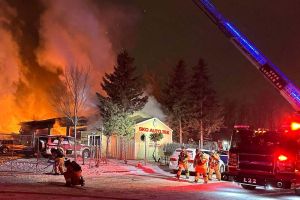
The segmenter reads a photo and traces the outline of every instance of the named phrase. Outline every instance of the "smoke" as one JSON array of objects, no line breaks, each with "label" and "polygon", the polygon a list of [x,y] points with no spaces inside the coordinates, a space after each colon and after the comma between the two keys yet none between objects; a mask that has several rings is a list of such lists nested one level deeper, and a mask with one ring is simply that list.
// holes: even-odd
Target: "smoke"
[{"label": "smoke", "polygon": [[[0,1],[0,91],[1,97],[0,102],[1,116],[0,131],[18,131],[19,127],[18,124],[22,121],[39,120],[58,116],[50,103],[51,94],[49,95],[48,89],[61,84],[61,79],[60,75],[66,66],[85,66],[90,68],[91,82],[92,93],[100,89],[100,83],[104,74],[112,71],[114,66],[116,55],[123,47],[130,43],[130,34],[134,29],[138,16],[134,14],[127,15],[128,8],[121,8],[107,2],[102,5],[99,1],[87,0],[54,0],[50,1],[42,0],[37,0],[32,4],[28,4],[24,5],[22,1]],[[129,12],[134,13],[134,9]]]},{"label": "smoke", "polygon": [[[109,33],[108,24],[116,23],[111,18],[100,13],[99,8],[92,1],[86,0],[85,1],[79,0],[53,0],[49,1],[45,0],[41,2],[46,6],[46,10],[41,18],[41,29],[39,30],[41,39],[41,45],[37,52],[38,62],[41,66],[45,66],[50,70],[62,69],[67,66],[78,65],[89,67],[92,72],[91,77],[93,89],[99,89],[101,78],[104,74],[112,71],[115,60],[116,54],[113,49],[112,38],[110,38]],[[115,10],[115,15],[123,15],[121,10],[119,11]],[[114,40],[118,40],[118,38],[113,38]]]},{"label": "smoke", "polygon": [[148,101],[144,107],[142,111],[143,112],[149,115],[157,118],[161,120],[162,121],[164,121],[166,119],[166,115],[163,112],[161,108],[161,106],[158,102],[153,96],[149,96],[148,99]]}]

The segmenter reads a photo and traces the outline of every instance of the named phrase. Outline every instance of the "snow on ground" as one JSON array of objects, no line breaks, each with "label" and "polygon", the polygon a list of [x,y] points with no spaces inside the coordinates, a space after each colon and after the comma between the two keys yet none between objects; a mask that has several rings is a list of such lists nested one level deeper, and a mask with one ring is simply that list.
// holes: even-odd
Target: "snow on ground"
[{"label": "snow on ground", "polygon": [[[0,183],[39,183],[55,181],[64,182],[63,176],[59,175],[54,175],[53,166],[53,161],[45,158],[38,158],[40,159],[32,158],[28,159],[22,158],[8,158],[1,163],[0,164]],[[95,160],[86,159],[83,166],[83,160],[78,157],[77,163],[81,165],[82,169],[82,174],[84,178],[95,178],[100,177],[107,176],[134,175],[144,175],[156,173],[150,166],[141,166],[137,167],[139,161],[130,161],[126,164],[121,160],[117,160],[109,159],[107,163],[100,162],[97,167]],[[164,171],[156,167],[156,170],[162,172]]]},{"label": "snow on ground", "polygon": [[[145,183],[149,187],[156,187],[156,184],[152,184],[151,180],[159,181],[161,184],[166,186],[170,185],[175,185],[188,183],[193,181],[191,176],[191,180],[183,179],[179,181],[175,178],[175,175],[163,170],[155,163],[147,163],[145,166],[143,162],[132,160],[128,160],[126,165],[123,160],[119,160],[109,159],[107,163],[100,162],[97,168],[95,160],[85,160],[84,165],[82,160],[78,158],[77,162],[82,166],[82,174],[86,182],[86,186],[91,187],[100,187],[98,182],[102,182],[103,186],[101,187],[106,187],[110,186],[109,182],[113,180],[123,179],[122,180],[124,184],[124,180],[128,186],[132,184],[132,189],[145,187]],[[65,182],[63,175],[54,175],[53,170],[53,163],[49,162],[49,160],[44,158],[38,160],[34,158],[26,159],[21,158],[8,161],[5,163],[0,164],[0,183],[21,183],[30,184],[41,183],[39,184],[57,183],[64,184]],[[119,188],[124,186],[121,181]],[[143,184],[136,184],[136,182],[141,182]]]}]

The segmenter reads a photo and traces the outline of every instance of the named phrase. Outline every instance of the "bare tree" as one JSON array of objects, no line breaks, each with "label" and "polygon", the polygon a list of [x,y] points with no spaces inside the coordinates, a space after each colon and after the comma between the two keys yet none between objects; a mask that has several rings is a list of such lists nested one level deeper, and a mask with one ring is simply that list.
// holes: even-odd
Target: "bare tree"
[{"label": "bare tree", "polygon": [[74,152],[75,162],[77,157],[76,148],[76,141],[78,120],[81,112],[84,110],[88,94],[88,80],[89,76],[90,68],[77,65],[71,65],[66,67],[64,71],[62,81],[62,85],[58,85],[52,89],[53,103],[55,110],[61,115],[65,116],[72,124],[74,128]]}]

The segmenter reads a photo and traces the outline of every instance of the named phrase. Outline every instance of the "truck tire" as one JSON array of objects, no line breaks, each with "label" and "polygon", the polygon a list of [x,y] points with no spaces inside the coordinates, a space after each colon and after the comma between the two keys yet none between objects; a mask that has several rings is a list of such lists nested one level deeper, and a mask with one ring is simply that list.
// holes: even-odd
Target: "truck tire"
[{"label": "truck tire", "polygon": [[256,188],[256,186],[249,185],[243,184],[241,184],[242,188],[246,189],[247,190],[255,190]]},{"label": "truck tire", "polygon": [[84,149],[86,150],[83,150],[82,155],[83,158],[89,158],[90,156],[90,151],[88,149]]},{"label": "truck tire", "polygon": [[295,194],[298,196],[300,196],[300,188],[296,188],[298,189],[295,189]]},{"label": "truck tire", "polygon": [[7,154],[9,151],[10,150],[6,147],[5,146],[2,150],[3,155],[4,154]]}]

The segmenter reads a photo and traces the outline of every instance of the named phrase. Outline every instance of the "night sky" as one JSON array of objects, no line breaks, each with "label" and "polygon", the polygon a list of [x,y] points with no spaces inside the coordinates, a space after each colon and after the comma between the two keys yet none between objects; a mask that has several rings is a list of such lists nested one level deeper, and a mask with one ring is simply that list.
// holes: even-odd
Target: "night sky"
[{"label": "night sky", "polygon": [[[236,98],[240,100],[252,99],[253,97],[263,92],[283,104],[288,105],[285,101],[271,85],[229,41],[217,27],[190,1],[175,0],[155,1],[137,0],[135,1],[126,1],[126,5],[130,4],[137,7],[143,14],[138,24],[136,35],[137,39],[134,48],[131,49],[136,59],[138,66],[147,67],[157,72],[162,69],[176,64],[177,60],[183,58],[191,66],[196,63],[198,58],[201,57],[205,59],[208,65],[210,73],[216,89],[221,99],[228,98]],[[229,20],[256,45],[257,48],[276,65],[295,83],[300,86],[300,68],[298,65],[300,59],[298,55],[300,47],[300,30],[299,26],[300,18],[300,0],[294,0],[282,1],[276,0],[253,0],[249,1],[233,0],[213,0],[214,4],[222,13]]]},{"label": "night sky", "polygon": [[[179,59],[184,59],[189,67],[194,66],[200,57],[204,59],[208,66],[212,81],[221,100],[226,99],[251,100],[263,93],[283,105],[288,105],[285,101],[271,85],[229,41],[223,34],[194,4],[191,0],[165,0],[161,1],[141,0],[91,0],[92,4],[98,6],[100,19],[107,29],[106,34],[112,44],[112,51],[116,54],[124,48],[128,49],[130,54],[136,58],[136,65],[141,73],[147,70],[155,73],[161,79],[166,80],[168,70],[177,63]],[[235,0],[214,0],[213,2],[222,14],[227,18],[268,58],[277,66],[296,84],[300,86],[300,71],[298,54],[300,47],[300,0],[253,0],[249,1]],[[21,27],[23,32],[22,36],[17,36],[21,50],[24,64],[37,65],[33,58],[36,51],[41,46],[41,38],[47,37],[51,39],[53,32],[45,32],[46,22],[42,20],[41,30],[39,19],[45,19],[44,10],[49,12],[46,17],[48,25],[52,23],[50,9],[54,7],[54,3],[46,1],[33,0],[29,1],[19,0],[10,0],[10,5],[17,8],[18,18],[17,24]],[[62,22],[77,29],[76,22]],[[67,17],[71,19],[80,11],[76,10]],[[89,25],[88,19],[78,16],[83,22]],[[86,16],[90,7],[85,7],[85,13],[79,13]],[[121,10],[121,14],[113,15],[117,10]],[[61,4],[66,6],[68,0]],[[38,35],[44,32],[44,37]],[[82,49],[81,43],[77,49]],[[107,61],[111,56],[107,54]],[[18,27],[12,32],[17,32]],[[56,38],[61,37],[58,33]],[[81,9],[77,5],[76,9]],[[87,28],[92,29],[92,25]],[[74,31],[73,35],[78,34]],[[55,12],[60,9],[56,8]]]}]

